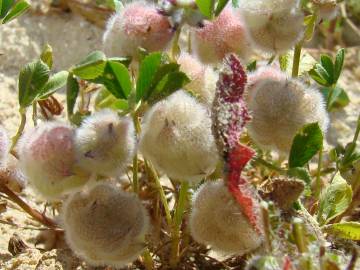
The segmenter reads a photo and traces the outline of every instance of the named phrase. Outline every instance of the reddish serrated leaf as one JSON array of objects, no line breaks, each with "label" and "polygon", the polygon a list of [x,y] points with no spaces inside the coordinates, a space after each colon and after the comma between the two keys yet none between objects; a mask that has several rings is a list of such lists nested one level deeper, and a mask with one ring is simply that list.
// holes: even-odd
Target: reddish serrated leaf
[{"label": "reddish serrated leaf", "polygon": [[291,270],[292,268],[292,263],[289,257],[287,256],[286,256],[284,261],[283,270]]},{"label": "reddish serrated leaf", "polygon": [[227,172],[226,174],[228,187],[230,191],[239,204],[244,214],[248,219],[250,223],[255,229],[259,234],[262,234],[262,226],[260,218],[260,207],[259,202],[256,197],[253,187],[249,184],[247,180],[241,177],[241,173],[247,162],[251,159],[255,152],[250,148],[246,146],[239,144],[237,147],[231,150],[228,157],[228,161],[226,165]]},{"label": "reddish serrated leaf", "polygon": [[247,80],[246,74],[239,60],[235,55],[231,54],[224,59],[224,67],[220,75],[218,82],[214,101],[212,109],[214,134],[220,151],[226,157],[230,149],[234,148],[238,143],[243,128],[250,118],[247,108],[244,101],[244,91]]}]

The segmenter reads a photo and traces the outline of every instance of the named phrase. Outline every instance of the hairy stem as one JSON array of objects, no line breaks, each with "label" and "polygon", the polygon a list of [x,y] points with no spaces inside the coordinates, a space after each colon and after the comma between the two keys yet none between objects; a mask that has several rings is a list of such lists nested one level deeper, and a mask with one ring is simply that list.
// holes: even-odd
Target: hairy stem
[{"label": "hairy stem", "polygon": [[0,192],[6,194],[10,200],[19,205],[22,209],[36,220],[45,226],[53,229],[57,228],[57,224],[51,219],[45,216],[45,215],[34,209],[30,206],[24,201],[16,194],[4,184],[0,183]]},{"label": "hairy stem", "polygon": [[33,112],[32,115],[32,119],[35,127],[36,125],[37,127],[37,103],[35,100],[32,105]]},{"label": "hairy stem", "polygon": [[292,73],[292,77],[298,77],[299,73],[300,59],[301,57],[302,43],[298,43],[295,47],[293,61]]},{"label": "hairy stem", "polygon": [[180,234],[181,234],[180,230],[182,221],[186,207],[188,199],[189,182],[185,181],[181,183],[181,184],[177,206],[174,213],[173,222],[172,243],[172,248],[171,252],[170,265],[173,268],[175,268],[179,261],[180,247]]},{"label": "hairy stem", "polygon": [[18,129],[16,134],[15,135],[12,139],[12,144],[10,149],[11,153],[14,149],[16,145],[24,130],[26,122],[26,110],[24,108],[20,108],[19,113],[20,113],[21,121]]}]

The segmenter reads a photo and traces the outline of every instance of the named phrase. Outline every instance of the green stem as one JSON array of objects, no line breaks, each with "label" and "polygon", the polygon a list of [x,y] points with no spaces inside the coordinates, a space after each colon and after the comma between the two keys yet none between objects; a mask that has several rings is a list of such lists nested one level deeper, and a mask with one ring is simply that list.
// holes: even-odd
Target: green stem
[{"label": "green stem", "polygon": [[322,165],[323,151],[323,147],[322,145],[319,151],[318,164],[316,180],[315,187],[315,197],[318,199],[321,193],[321,186],[322,188],[321,179],[321,171]]},{"label": "green stem", "polygon": [[329,95],[326,102],[326,108],[328,112],[330,109],[330,102],[332,98],[334,91],[334,87],[336,86],[332,85],[329,89]]},{"label": "green stem", "polygon": [[[137,153],[136,153],[133,158],[133,168],[132,166],[133,180],[132,182],[133,186],[133,190],[136,194],[137,193],[139,192],[139,188],[138,171],[138,157]],[[141,132],[141,128],[138,116],[136,112],[134,112],[133,116],[133,120],[136,132],[136,134],[139,134]]]},{"label": "green stem", "polygon": [[179,261],[180,257],[180,234],[181,234],[180,230],[182,221],[185,211],[188,199],[189,182],[185,181],[181,183],[181,184],[177,206],[174,213],[173,222],[172,242],[172,246],[170,264],[171,268],[175,268]]},{"label": "green stem", "polygon": [[37,103],[35,100],[32,105],[33,112],[32,117],[32,121],[33,119],[34,126],[37,126]]},{"label": "green stem", "polygon": [[143,260],[143,264],[146,270],[153,270],[154,268],[154,262],[152,257],[148,248],[146,248],[142,255]]},{"label": "green stem", "polygon": [[299,73],[300,60],[301,56],[302,44],[300,41],[295,47],[293,61],[292,73],[292,77],[298,77]]},{"label": "green stem", "polygon": [[355,133],[353,139],[353,144],[356,144],[357,141],[360,133],[360,114],[357,121],[357,125]]},{"label": "green stem", "polygon": [[255,157],[254,156],[253,161],[270,169],[280,173],[281,174],[286,174],[286,170],[283,169],[273,164],[268,162],[260,157]]},{"label": "green stem", "polygon": [[300,253],[304,253],[307,252],[306,240],[305,240],[304,236],[305,234],[304,229],[304,225],[302,220],[298,218],[295,218],[293,222],[293,234],[295,241],[295,243]]},{"label": "green stem", "polygon": [[180,53],[179,40],[180,39],[181,27],[179,27],[176,31],[176,33],[175,33],[171,49],[171,56],[172,60],[176,61]]},{"label": "green stem", "polygon": [[26,110],[24,108],[20,108],[19,113],[20,113],[21,121],[18,129],[16,134],[12,139],[12,144],[10,150],[11,151],[13,151],[16,145],[24,130],[26,122]]},{"label": "green stem", "polygon": [[172,225],[172,220],[170,212],[170,209],[166,198],[165,193],[163,189],[158,176],[153,166],[150,162],[145,162],[145,163],[155,182],[156,188],[158,189],[160,197],[160,199],[163,205],[165,211],[165,215],[167,223],[171,228]]}]

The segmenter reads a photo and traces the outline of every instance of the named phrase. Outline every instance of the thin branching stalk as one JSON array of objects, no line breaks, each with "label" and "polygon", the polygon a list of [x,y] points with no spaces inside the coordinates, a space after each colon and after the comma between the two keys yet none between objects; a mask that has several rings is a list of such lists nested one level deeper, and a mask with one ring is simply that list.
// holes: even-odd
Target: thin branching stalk
[{"label": "thin branching stalk", "polygon": [[4,184],[0,183],[0,192],[6,194],[10,200],[17,204],[19,206],[27,213],[31,216],[37,221],[45,226],[54,229],[58,228],[57,227],[57,225],[54,220],[51,219],[46,216],[38,211],[34,209],[30,206],[24,201],[16,194]]},{"label": "thin branching stalk", "polygon": [[180,238],[181,234],[180,230],[182,221],[187,204],[188,198],[189,183],[187,181],[183,181],[181,184],[177,206],[174,213],[173,222],[172,243],[172,249],[171,253],[170,266],[173,268],[178,264],[180,257],[179,258],[180,252]]},{"label": "thin branching stalk", "polygon": [[295,46],[293,61],[292,73],[292,77],[297,78],[299,74],[299,69],[301,56],[302,46],[302,41]]}]

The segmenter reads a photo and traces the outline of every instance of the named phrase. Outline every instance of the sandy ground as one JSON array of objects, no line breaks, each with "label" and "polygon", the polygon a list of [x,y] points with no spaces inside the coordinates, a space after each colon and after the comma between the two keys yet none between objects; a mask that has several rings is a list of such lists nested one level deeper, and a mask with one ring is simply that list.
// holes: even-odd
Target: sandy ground
[{"label": "sandy ground", "polygon": [[[44,45],[48,42],[53,48],[55,61],[53,71],[55,72],[67,68],[83,58],[86,54],[95,49],[101,49],[101,40],[102,30],[75,15],[69,13],[60,15],[40,16],[28,14],[17,20],[0,27],[0,52],[4,55],[0,55],[0,122],[11,134],[15,133],[19,120],[17,109],[17,76],[22,65],[38,57]],[[0,215],[0,269],[8,270],[13,269],[25,270],[56,269],[89,269],[84,266],[79,266],[79,261],[67,250],[55,250],[48,252],[43,252],[35,248],[35,238],[38,233],[38,225],[21,212],[16,205],[8,204],[8,211]],[[352,101],[350,105],[343,110],[332,113],[331,117],[333,121],[329,132],[328,141],[332,144],[348,142],[352,138],[360,105],[360,50],[351,50],[348,55],[347,69],[341,79],[341,84],[347,91]],[[26,252],[15,257],[8,252],[8,241],[15,231],[25,242],[29,248]],[[30,189],[26,189],[22,197],[39,209],[43,208],[42,202],[37,201]],[[5,222],[15,224],[22,229],[12,225],[2,224]]]}]

